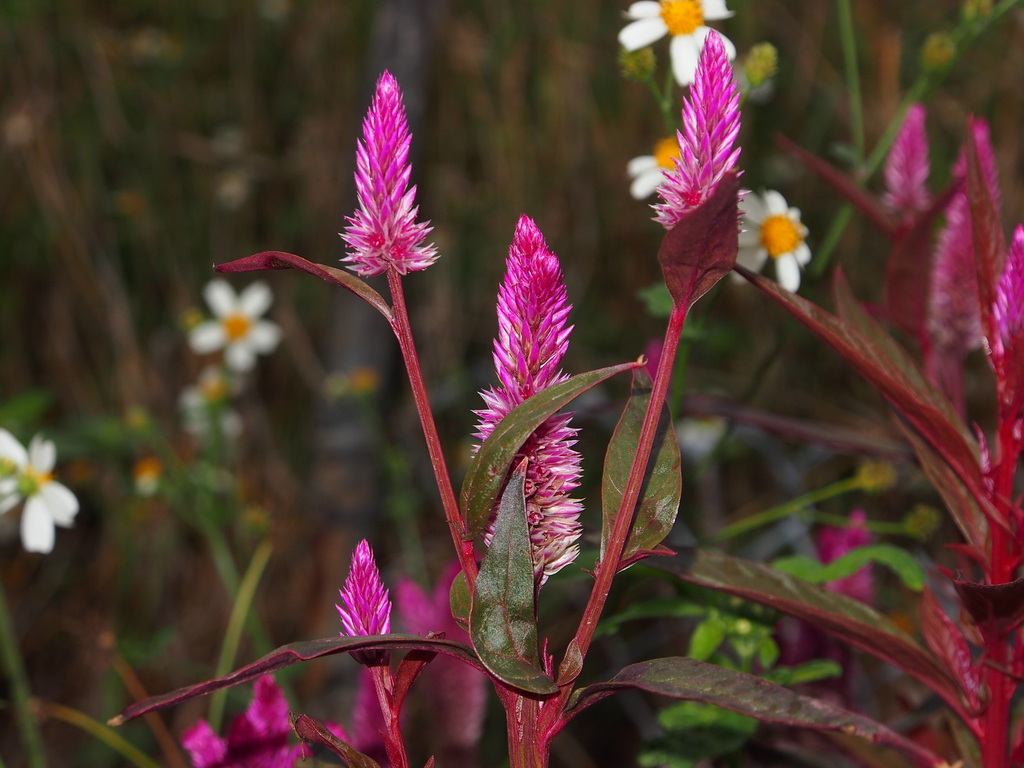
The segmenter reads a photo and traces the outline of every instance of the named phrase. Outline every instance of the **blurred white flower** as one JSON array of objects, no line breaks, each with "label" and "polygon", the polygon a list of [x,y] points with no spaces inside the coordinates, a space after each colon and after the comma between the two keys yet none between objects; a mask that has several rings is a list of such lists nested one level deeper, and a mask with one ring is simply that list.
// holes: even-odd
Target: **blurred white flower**
[{"label": "blurred white flower", "polygon": [[0,514],[10,511],[24,499],[25,504],[21,520],[21,534],[23,545],[27,551],[45,553],[52,552],[55,538],[54,526],[71,527],[79,508],[78,500],[70,490],[55,480],[52,472],[56,462],[56,450],[53,442],[36,435],[32,440],[27,451],[9,431],[0,428]]},{"label": "blurred white flower", "polygon": [[[635,51],[650,45],[666,35],[671,35],[670,54],[674,76],[679,85],[686,86],[693,82],[699,55],[710,30],[705,24],[705,20],[721,20],[734,15],[727,8],[724,0],[641,0],[631,4],[625,14],[630,21],[619,33],[619,42],[628,51]],[[730,61],[736,58],[735,45],[722,35],[722,40]]]},{"label": "blurred white flower", "polygon": [[212,426],[216,425],[222,435],[230,439],[236,438],[242,432],[242,423],[240,415],[229,406],[229,400],[236,388],[225,374],[224,370],[217,366],[209,366],[201,371],[196,384],[185,388],[179,398],[179,406],[182,412],[184,430],[199,436],[204,436],[209,433]]},{"label": "blurred white flower", "polygon": [[811,252],[805,241],[809,230],[802,224],[799,208],[790,207],[778,191],[768,190],[762,197],[749,192],[740,204],[743,215],[741,225],[743,230],[739,236],[739,248],[737,263],[753,271],[760,271],[769,257],[774,261],[776,278],[783,287],[792,292],[799,290],[801,278],[800,270],[811,261]]},{"label": "blurred white flower", "polygon": [[252,283],[238,295],[228,282],[219,278],[211,281],[204,289],[204,295],[215,319],[200,323],[190,331],[189,342],[192,349],[201,355],[223,349],[227,366],[236,371],[248,371],[254,366],[256,355],[269,353],[277,346],[281,335],[280,328],[273,322],[260,319],[272,303],[272,295],[268,287],[262,282]]},{"label": "blurred white flower", "polygon": [[660,139],[654,147],[654,154],[635,157],[627,165],[627,175],[631,178],[630,193],[633,198],[639,200],[645,199],[655,192],[660,185],[665,181],[664,170],[674,170],[674,160],[679,157],[680,151],[678,139],[674,137]]}]

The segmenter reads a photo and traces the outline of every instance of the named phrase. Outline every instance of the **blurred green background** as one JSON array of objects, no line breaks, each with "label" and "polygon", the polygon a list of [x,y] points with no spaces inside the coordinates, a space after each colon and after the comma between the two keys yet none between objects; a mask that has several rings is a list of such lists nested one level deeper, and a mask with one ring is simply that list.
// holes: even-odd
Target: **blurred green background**
[{"label": "blurred green background", "polygon": [[[479,389],[489,384],[494,296],[515,222],[522,212],[535,218],[564,265],[576,328],[566,366],[572,373],[637,357],[664,329],[636,295],[660,277],[655,257],[662,230],[627,192],[625,165],[663,136],[659,117],[645,87],[619,77],[616,40],[626,3],[590,0],[80,0],[0,0],[0,423],[24,440],[40,429],[58,442],[60,478],[83,502],[74,530],[59,530],[56,551],[45,557],[22,552],[13,515],[0,520],[0,570],[35,695],[105,720],[131,700],[116,665],[131,666],[151,694],[210,676],[231,605],[202,538],[169,499],[140,497],[133,491],[132,468],[157,433],[186,465],[197,449],[180,427],[178,396],[203,365],[187,346],[186,324],[216,263],[275,248],[334,265],[342,253],[338,232],[353,207],[354,142],[380,66],[392,67],[406,91],[414,134],[414,181],[442,257],[435,267],[406,280],[426,373],[455,473],[465,467]],[[226,526],[240,569],[266,534],[275,546],[255,607],[273,644],[337,632],[333,603],[356,537],[370,534],[390,572],[435,576],[446,562],[447,539],[392,340],[382,322],[354,307],[355,298],[305,275],[282,272],[262,276],[276,294],[270,316],[284,328],[284,342],[258,369],[239,402],[246,429],[231,462],[239,518]],[[842,167],[850,155],[850,112],[834,3],[817,0],[729,0],[735,17],[717,25],[744,51],[764,40],[779,48],[780,67],[772,98],[743,109],[743,185],[776,188],[802,210],[813,252],[841,207],[836,195],[773,144],[777,131]],[[743,285],[726,282],[701,312],[689,359],[685,389],[869,439],[896,440],[879,400],[827,351]],[[1024,221],[1024,90],[1024,14],[1016,9],[931,80],[926,92],[934,190],[946,181],[969,113],[989,118],[1003,184],[1004,225]],[[960,2],[861,0],[854,7],[867,148],[873,147],[922,71],[921,48],[932,33],[953,31],[960,19]],[[689,474],[681,517],[689,530],[708,534],[727,516],[768,506],[847,472],[856,459],[834,455],[809,463],[786,459],[801,446],[772,437],[780,455],[741,445],[720,463],[711,495]],[[866,301],[878,300],[887,244],[855,218],[833,256]],[[51,716],[42,729],[55,766],[113,766],[120,760],[90,737]],[[580,405],[587,468],[595,475],[623,384]],[[377,370],[380,384],[362,404],[335,395],[353,369]],[[11,768],[22,765],[13,721],[1,712],[0,753]],[[296,684],[303,700],[329,694],[328,672],[311,668]],[[175,734],[204,714],[202,702],[176,708],[165,716]],[[801,292],[828,305],[828,281],[807,276]],[[146,727],[133,724],[123,735],[157,754]],[[974,360],[971,395],[987,396],[985,369]],[[899,494],[877,513],[900,515],[910,503]],[[590,756],[608,740],[591,721]]]}]

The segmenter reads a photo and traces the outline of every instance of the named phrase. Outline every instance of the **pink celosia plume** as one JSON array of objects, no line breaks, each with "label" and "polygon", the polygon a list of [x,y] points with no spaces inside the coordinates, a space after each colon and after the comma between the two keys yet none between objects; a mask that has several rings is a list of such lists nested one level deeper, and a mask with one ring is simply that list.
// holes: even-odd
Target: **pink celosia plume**
[{"label": "pink celosia plume", "polygon": [[[357,546],[352,556],[350,570],[343,587],[340,591],[341,604],[336,605],[342,625],[342,635],[351,636],[381,635],[389,633],[391,606],[388,590],[384,587],[370,546],[364,538]],[[359,651],[352,656],[365,664],[379,663],[386,657],[382,651]]]},{"label": "pink celosia plume", "polygon": [[438,255],[434,245],[422,243],[431,228],[428,222],[416,222],[418,207],[415,203],[416,186],[409,187],[411,168],[408,158],[411,139],[400,88],[394,77],[386,70],[379,78],[371,105],[363,123],[363,139],[357,143],[355,182],[359,207],[353,216],[346,219],[348,224],[342,236],[350,250],[343,260],[351,264],[357,273],[364,276],[380,274],[391,268],[400,274],[424,269],[433,263]]},{"label": "pink celosia plume", "polygon": [[925,108],[920,104],[914,104],[908,110],[904,121],[887,156],[884,172],[886,191],[883,199],[886,205],[895,212],[907,216],[923,211],[929,204],[930,196],[926,185],[930,170],[927,137],[925,130]]},{"label": "pink celosia plume", "polygon": [[[525,215],[519,219],[507,262],[507,273],[497,295],[498,335],[494,343],[494,362],[501,386],[480,392],[488,408],[476,412],[480,419],[476,436],[484,441],[503,417],[530,396],[567,378],[560,368],[572,327],[565,323],[570,310],[558,259],[548,248],[538,227]],[[577,431],[569,427],[571,414],[556,414],[543,423],[525,443],[518,458],[529,457],[526,480],[528,516],[536,580],[541,583],[576,558],[579,549],[574,543],[580,537],[581,502],[568,496],[579,484],[581,456],[572,449]]]},{"label": "pink celosia plume", "polygon": [[1012,341],[1024,333],[1024,225],[1018,225],[1014,233],[1002,274],[996,286],[996,296],[993,308],[993,314],[1000,338],[992,342],[1000,344],[1000,349],[1010,346]]},{"label": "pink celosia plume", "polygon": [[662,201],[652,206],[657,213],[655,220],[671,230],[685,214],[709,198],[724,175],[735,167],[741,149],[734,146],[740,127],[739,92],[728,56],[720,35],[713,31],[708,34],[699,58],[694,81],[682,108],[683,131],[677,133],[680,150],[674,169],[665,172],[666,181],[657,189]]},{"label": "pink celosia plume", "polygon": [[[857,509],[850,514],[848,527],[824,527],[819,531],[816,544],[820,561],[827,564],[847,554],[852,550],[870,544],[873,539],[866,527],[867,516],[863,510]],[[870,604],[874,598],[874,584],[870,564],[849,576],[825,585],[831,590]]]}]

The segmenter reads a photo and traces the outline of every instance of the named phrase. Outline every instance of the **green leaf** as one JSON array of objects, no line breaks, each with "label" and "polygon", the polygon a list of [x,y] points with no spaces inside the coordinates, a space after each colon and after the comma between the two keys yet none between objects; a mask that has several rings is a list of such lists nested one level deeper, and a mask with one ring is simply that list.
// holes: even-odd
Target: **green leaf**
[{"label": "green leaf", "polygon": [[671,313],[673,305],[673,300],[663,280],[637,291],[637,296],[644,304],[649,315],[656,318],[667,318]]},{"label": "green leaf", "polygon": [[481,661],[489,671],[508,685],[533,693],[552,693],[557,691],[554,681],[540,669],[536,616],[534,574],[524,494],[525,459],[511,476],[500,503],[491,543],[476,579],[470,619],[470,636]]},{"label": "green leaf", "polygon": [[780,685],[789,686],[799,685],[842,676],[842,666],[835,661],[823,659],[815,659],[792,667],[782,666],[773,668],[764,672],[761,676]]},{"label": "green leaf", "polygon": [[697,626],[691,636],[687,656],[706,662],[719,647],[725,638],[726,634],[725,622],[718,615],[711,615]]},{"label": "green leaf", "polygon": [[632,603],[624,610],[601,620],[596,636],[606,635],[616,632],[621,625],[629,621],[649,619],[682,618],[691,618],[707,616],[708,611],[707,607],[678,597],[655,599]]},{"label": "green leaf", "polygon": [[886,745],[912,756],[927,765],[940,765],[944,762],[931,751],[867,717],[851,712],[831,703],[799,694],[757,677],[685,657],[670,657],[625,666],[611,681],[591,685],[575,692],[570,700],[568,715],[573,716],[586,707],[620,690],[637,689],[674,698],[709,703],[764,722],[827,732],[840,732],[857,736],[870,742]]},{"label": "green leaf", "polygon": [[461,503],[467,529],[466,540],[475,539],[485,528],[515,456],[532,433],[547,419],[585,391],[616,374],[638,367],[638,363],[632,362],[576,375],[565,381],[550,387],[534,395],[518,406],[497,424],[491,434],[480,447],[469,468],[461,492]]},{"label": "green leaf", "polygon": [[824,564],[812,557],[802,555],[780,558],[771,564],[776,569],[815,584],[829,583],[853,575],[870,563],[877,563],[886,567],[899,577],[904,586],[919,592],[923,589],[925,578],[925,571],[912,554],[901,548],[888,544],[875,544],[854,549],[828,564]]},{"label": "green leaf", "polygon": [[641,766],[684,765],[690,765],[699,760],[721,756],[740,749],[754,734],[758,726],[757,720],[736,713],[729,710],[695,701],[683,701],[664,708],[658,714],[658,722],[668,732],[644,749],[639,761]]},{"label": "green leaf", "polygon": [[[638,556],[657,547],[671,531],[678,511],[682,488],[680,452],[668,408],[663,404],[634,520],[620,562],[620,567],[634,561]],[[633,373],[631,396],[613,434],[607,450],[602,481],[602,507],[603,521],[600,553],[603,558],[622,500],[636,454],[645,415],[649,406],[652,392],[652,381],[645,368],[637,368]]]},{"label": "green leaf", "polygon": [[460,571],[452,581],[449,596],[449,602],[452,615],[458,624],[464,628],[468,626],[471,604],[471,598],[466,577],[464,572]]},{"label": "green leaf", "polygon": [[671,573],[684,581],[765,605],[783,613],[800,618],[846,642],[898,667],[917,679],[952,705],[958,706],[960,699],[959,687],[941,662],[889,619],[866,604],[778,571],[768,566],[743,560],[712,550],[688,549],[673,557],[653,558],[647,562],[649,567]]}]

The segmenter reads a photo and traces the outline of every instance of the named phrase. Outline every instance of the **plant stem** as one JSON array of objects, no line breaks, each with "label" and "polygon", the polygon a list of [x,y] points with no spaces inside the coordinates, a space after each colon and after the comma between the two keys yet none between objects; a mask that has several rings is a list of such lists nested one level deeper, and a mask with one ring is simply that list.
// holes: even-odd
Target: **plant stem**
[{"label": "plant stem", "polygon": [[138,768],[160,768],[159,764],[150,758],[110,728],[97,721],[78,710],[56,703],[43,703],[42,708],[45,715],[77,727],[102,742]]},{"label": "plant stem", "polygon": [[512,705],[506,707],[509,762],[510,768],[548,768],[549,749],[541,732],[539,713],[541,702],[514,692],[509,692],[508,702]]},{"label": "plant stem", "polygon": [[864,160],[864,137],[863,108],[857,59],[855,30],[854,30],[850,0],[837,0],[840,33],[850,113],[850,129],[858,163]]},{"label": "plant stem", "polygon": [[387,755],[392,768],[409,768],[409,762],[400,728],[400,704],[396,707],[393,696],[394,682],[389,665],[385,664],[369,667],[385,727],[383,733]]},{"label": "plant stem", "polygon": [[465,529],[446,464],[441,443],[433,417],[413,337],[405,301],[401,276],[393,269],[388,269],[387,273],[392,299],[393,311],[392,328],[399,342],[413,395],[451,536],[471,593],[478,571],[473,548],[473,542],[464,540]]},{"label": "plant stem", "polygon": [[23,747],[29,768],[45,768],[47,764],[40,730],[33,711],[29,685],[22,657],[10,616],[2,583],[0,580],[0,651],[8,677],[10,693]]}]

